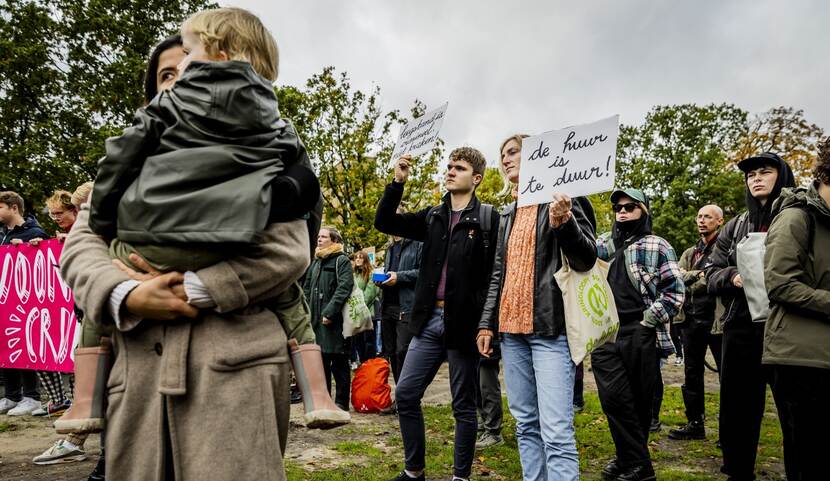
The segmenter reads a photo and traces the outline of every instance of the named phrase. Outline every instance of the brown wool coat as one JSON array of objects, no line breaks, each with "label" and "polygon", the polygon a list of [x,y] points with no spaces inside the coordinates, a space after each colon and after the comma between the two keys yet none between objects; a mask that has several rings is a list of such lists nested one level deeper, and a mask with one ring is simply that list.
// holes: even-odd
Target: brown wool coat
[{"label": "brown wool coat", "polygon": [[[304,220],[270,225],[264,243],[245,257],[239,256],[196,272],[218,305],[216,310],[203,310],[197,320],[166,323],[146,320],[129,332],[116,331],[113,339],[115,360],[108,382],[107,477],[123,481],[163,481],[164,434],[168,429],[176,481],[285,480],[283,460],[289,420],[288,355],[285,333],[274,313],[262,307],[269,298],[297,280],[309,265],[309,242]],[[61,273],[73,290],[76,301],[90,318],[112,323],[108,308],[110,294],[127,276],[112,265],[105,242],[88,228],[88,210],[83,208],[66,242],[61,258]]]}]

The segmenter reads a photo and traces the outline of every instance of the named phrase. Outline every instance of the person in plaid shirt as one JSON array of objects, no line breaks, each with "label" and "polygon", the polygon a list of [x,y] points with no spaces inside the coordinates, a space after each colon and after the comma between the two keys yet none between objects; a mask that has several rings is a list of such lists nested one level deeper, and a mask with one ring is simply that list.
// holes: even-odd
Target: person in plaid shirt
[{"label": "person in plaid shirt", "polygon": [[666,326],[683,305],[685,290],[674,249],[666,240],[652,234],[648,197],[638,189],[615,190],[610,197],[616,219],[611,232],[597,239],[598,257],[610,262],[608,281],[611,286],[620,320],[620,328],[616,341],[602,345],[592,353],[592,365],[603,410],[607,417],[616,449],[616,457],[603,469],[602,476],[605,480],[642,481],[655,479],[647,444],[652,415],[652,401],[656,383],[658,348],[674,350]]}]

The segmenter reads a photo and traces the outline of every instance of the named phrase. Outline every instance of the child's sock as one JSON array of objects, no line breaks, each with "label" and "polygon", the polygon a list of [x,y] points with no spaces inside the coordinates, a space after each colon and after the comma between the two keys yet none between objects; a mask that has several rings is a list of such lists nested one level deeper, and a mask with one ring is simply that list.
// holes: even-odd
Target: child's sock
[{"label": "child's sock", "polygon": [[73,450],[75,449],[79,449],[79,446],[73,443],[66,439],[65,438],[62,444],[68,448]]}]

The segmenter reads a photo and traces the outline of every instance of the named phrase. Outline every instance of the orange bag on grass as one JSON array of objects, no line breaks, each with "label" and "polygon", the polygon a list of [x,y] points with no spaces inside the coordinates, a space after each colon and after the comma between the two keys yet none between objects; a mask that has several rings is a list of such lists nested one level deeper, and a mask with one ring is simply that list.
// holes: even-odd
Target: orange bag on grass
[{"label": "orange bag on grass", "polygon": [[351,401],[355,410],[362,413],[369,413],[378,412],[391,406],[391,388],[388,382],[390,367],[389,362],[382,358],[375,358],[365,361],[356,371],[352,383]]}]

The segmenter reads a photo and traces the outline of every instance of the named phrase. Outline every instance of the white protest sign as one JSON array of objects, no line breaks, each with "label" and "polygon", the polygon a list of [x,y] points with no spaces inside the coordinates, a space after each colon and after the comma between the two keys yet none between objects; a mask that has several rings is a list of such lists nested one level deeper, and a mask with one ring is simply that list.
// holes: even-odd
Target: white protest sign
[{"label": "white protest sign", "polygon": [[438,108],[430,111],[406,124],[401,131],[400,135],[392,154],[392,163],[403,155],[408,154],[414,157],[430,151],[438,140],[438,136],[443,123],[448,104],[448,102]]},{"label": "white protest sign", "polygon": [[559,192],[574,197],[612,190],[614,186],[615,176],[616,147],[619,131],[619,116],[617,115],[589,124],[574,126],[526,138],[522,142],[522,156],[520,172],[518,207],[551,202],[553,192]]}]

